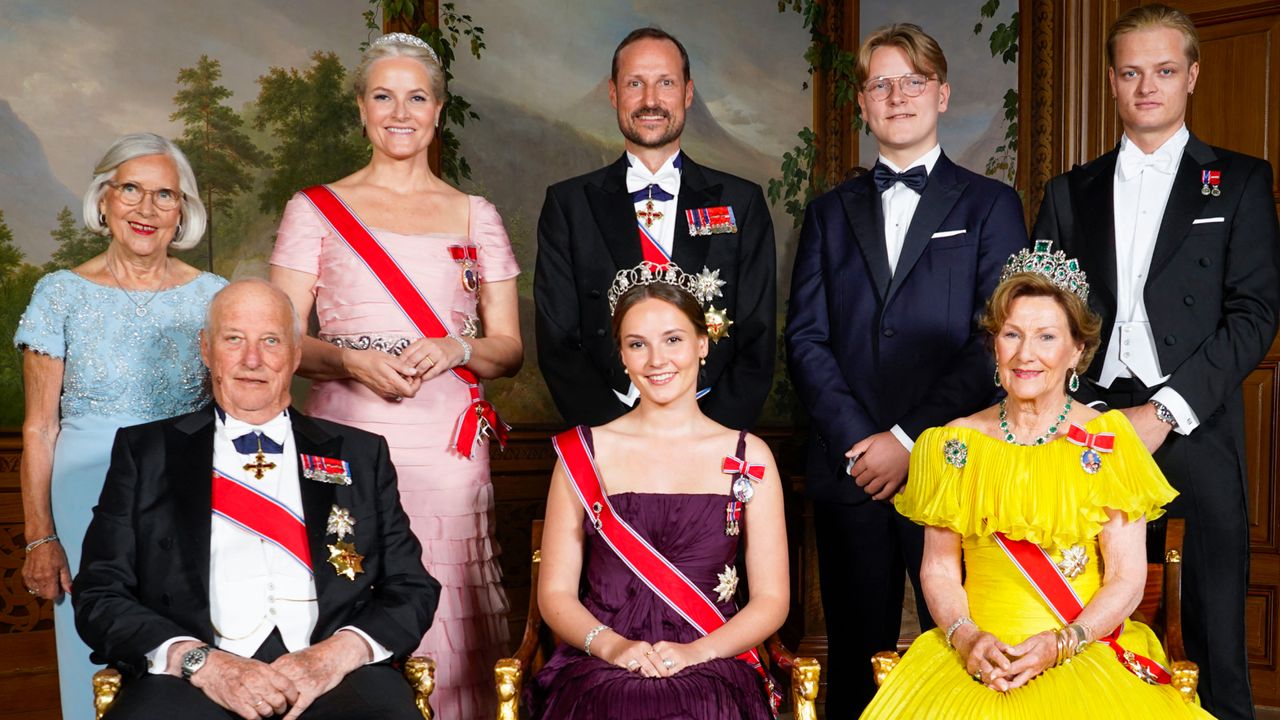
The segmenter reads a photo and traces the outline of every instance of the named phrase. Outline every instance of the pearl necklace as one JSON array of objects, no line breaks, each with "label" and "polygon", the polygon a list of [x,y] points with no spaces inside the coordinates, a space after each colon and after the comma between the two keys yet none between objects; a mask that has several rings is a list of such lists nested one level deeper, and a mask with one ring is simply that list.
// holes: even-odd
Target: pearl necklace
[{"label": "pearl necklace", "polygon": [[1043,445],[1057,433],[1058,427],[1064,423],[1072,407],[1072,397],[1068,394],[1062,411],[1048,428],[1046,432],[1028,443],[1020,443],[1009,427],[1006,410],[1007,397],[999,402],[999,427],[1004,433],[1004,440],[1008,443],[1017,445],[1036,446]]}]

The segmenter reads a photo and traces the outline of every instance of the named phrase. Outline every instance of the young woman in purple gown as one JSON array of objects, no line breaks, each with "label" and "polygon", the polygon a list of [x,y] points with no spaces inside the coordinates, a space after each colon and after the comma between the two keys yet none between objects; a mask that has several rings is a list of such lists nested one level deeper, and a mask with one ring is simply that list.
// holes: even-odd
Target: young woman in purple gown
[{"label": "young woman in purple gown", "polygon": [[[696,396],[697,374],[710,345],[703,310],[692,293],[694,277],[676,271],[680,280],[616,287],[609,297],[616,302],[612,328],[624,368],[639,391],[638,406],[623,417],[597,428],[578,427],[556,438],[561,458],[554,472],[547,507],[538,600],[545,620],[564,642],[528,685],[525,697],[534,718],[746,718],[763,720],[772,717],[763,677],[745,656],[780,626],[786,617],[789,599],[787,552],[781,486],[769,448],[759,438],[723,427],[700,412]],[[613,532],[628,532],[651,546],[688,580],[684,587],[707,611],[724,619],[698,630],[678,608],[681,588],[644,578],[614,548],[620,537]],[[751,586],[750,601],[738,609],[734,595],[739,567],[744,570]],[[565,450],[571,438],[579,449],[577,465]],[[596,503],[582,500],[582,490],[599,493]],[[605,512],[603,534],[595,522]],[[726,464],[744,472],[730,473]]]}]

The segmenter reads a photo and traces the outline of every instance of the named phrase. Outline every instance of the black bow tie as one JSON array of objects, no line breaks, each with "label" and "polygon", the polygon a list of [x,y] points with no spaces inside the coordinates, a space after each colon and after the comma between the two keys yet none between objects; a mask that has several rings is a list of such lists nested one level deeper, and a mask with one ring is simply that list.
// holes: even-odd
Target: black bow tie
[{"label": "black bow tie", "polygon": [[873,179],[878,192],[883,193],[899,182],[918,193],[922,192],[928,180],[928,172],[923,165],[915,166],[901,173],[897,173],[881,162],[877,162],[873,169]]}]

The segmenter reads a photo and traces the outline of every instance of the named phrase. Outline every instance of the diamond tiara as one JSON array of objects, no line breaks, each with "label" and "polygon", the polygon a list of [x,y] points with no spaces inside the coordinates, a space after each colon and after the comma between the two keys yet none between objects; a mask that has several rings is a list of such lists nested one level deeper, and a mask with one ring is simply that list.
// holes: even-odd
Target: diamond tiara
[{"label": "diamond tiara", "polygon": [[394,32],[382,36],[371,42],[369,47],[371,48],[383,45],[400,44],[413,46],[426,50],[433,61],[438,65],[441,63],[436,52],[430,45],[420,38],[416,36],[401,32]]},{"label": "diamond tiara", "polygon": [[713,299],[722,295],[720,288],[725,285],[725,281],[719,279],[719,270],[711,270],[706,267],[696,275],[686,273],[673,263],[661,265],[647,261],[643,261],[635,267],[621,270],[616,274],[607,296],[612,314],[620,297],[632,287],[657,283],[666,283],[690,293],[700,304],[705,306]]},{"label": "diamond tiara", "polygon": [[1034,250],[1023,249],[1013,255],[1006,261],[999,279],[1002,283],[1014,274],[1026,272],[1038,274],[1048,278],[1054,286],[1073,293],[1087,303],[1089,291],[1087,276],[1080,268],[1077,259],[1067,257],[1062,250],[1051,252],[1052,240],[1034,240]]}]

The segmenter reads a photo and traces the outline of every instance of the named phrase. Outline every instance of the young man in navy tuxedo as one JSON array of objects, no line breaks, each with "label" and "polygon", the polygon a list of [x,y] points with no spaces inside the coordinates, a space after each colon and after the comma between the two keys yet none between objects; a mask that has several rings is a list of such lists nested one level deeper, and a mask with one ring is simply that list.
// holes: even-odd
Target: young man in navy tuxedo
[{"label": "young man in navy tuxedo", "polygon": [[933,627],[919,584],[924,529],[897,515],[891,500],[906,481],[910,450],[919,432],[983,408],[994,399],[993,365],[977,320],[1008,256],[1028,245],[1020,200],[1010,187],[957,166],[942,152],[937,139],[938,120],[950,101],[946,60],[936,41],[913,24],[895,24],[873,32],[858,53],[859,108],[878,144],[879,159],[872,171],[851,179],[813,201],[807,210],[793,273],[786,331],[790,374],[812,421],[805,490],[814,503],[821,588],[829,641],[827,716],[856,718],[875,691],[869,660],[876,651],[893,650],[899,637],[905,569],[914,585],[922,627]]},{"label": "young man in navy tuxedo", "polygon": [[1187,519],[1183,564],[1183,631],[1187,655],[1201,667],[1199,690],[1204,708],[1219,718],[1252,718],[1244,620],[1249,548],[1246,508],[1242,381],[1262,360],[1275,335],[1280,294],[1280,254],[1271,167],[1266,161],[1207,145],[1185,128],[1186,107],[1198,78],[1199,38],[1187,15],[1163,5],[1145,5],[1118,18],[1108,34],[1108,77],[1124,132],[1120,144],[1101,157],[1049,181],[1033,236],[1052,240],[1070,256],[1078,258],[1091,283],[1090,306],[1103,317],[1103,342],[1076,395],[1100,409],[1119,409],[1127,415],[1179,495],[1168,507],[1169,516]]}]

